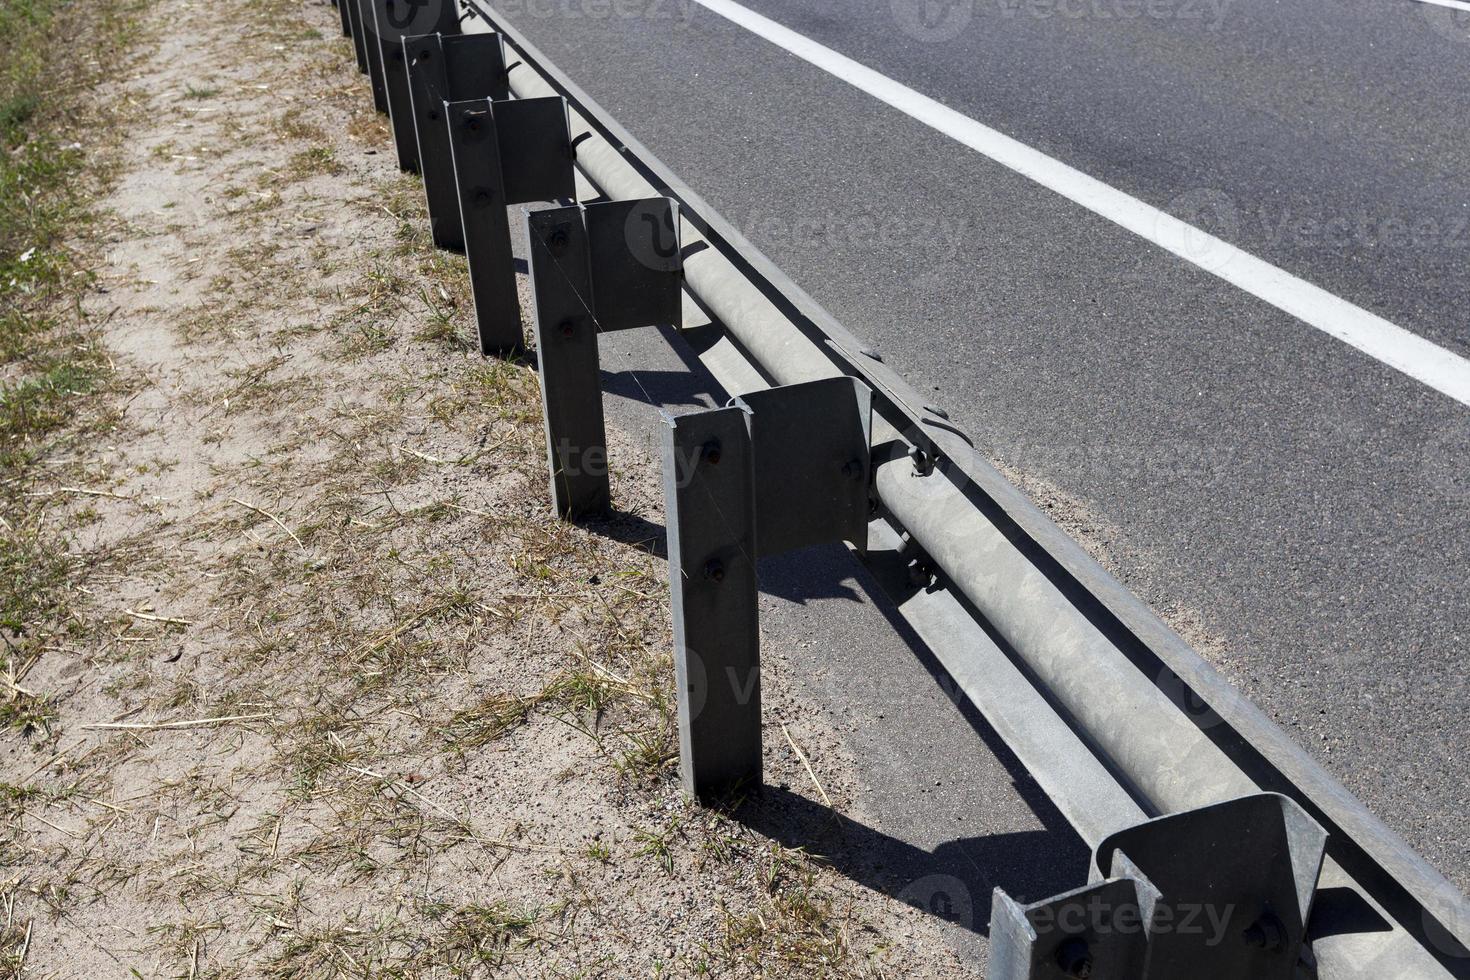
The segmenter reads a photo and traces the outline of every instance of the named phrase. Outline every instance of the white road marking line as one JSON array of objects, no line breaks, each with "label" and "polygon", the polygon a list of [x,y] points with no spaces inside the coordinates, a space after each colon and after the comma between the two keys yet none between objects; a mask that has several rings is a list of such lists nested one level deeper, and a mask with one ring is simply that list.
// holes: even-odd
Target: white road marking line
[{"label": "white road marking line", "polygon": [[[693,0],[702,6],[951,138],[1322,331],[1463,404],[1470,406],[1470,361],[1364,309],[972,119],[900,83],[731,0]],[[1453,0],[1425,0],[1448,4]]]},{"label": "white road marking line", "polygon": [[1418,0],[1418,2],[1432,4],[1449,8],[1470,11],[1470,3],[1465,0]]}]

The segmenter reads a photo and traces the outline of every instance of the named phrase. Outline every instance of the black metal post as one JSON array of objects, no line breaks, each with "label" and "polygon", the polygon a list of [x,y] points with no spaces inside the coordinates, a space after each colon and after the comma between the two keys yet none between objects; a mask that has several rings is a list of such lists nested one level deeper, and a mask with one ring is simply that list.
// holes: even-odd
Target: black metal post
[{"label": "black metal post", "polygon": [[368,67],[366,49],[366,32],[363,26],[362,17],[362,3],[358,0],[339,0],[346,12],[345,18],[348,23],[348,32],[353,41],[354,51],[358,68],[361,74],[368,74]]},{"label": "black metal post", "polygon": [[379,10],[385,0],[354,0],[359,4],[367,72],[370,78],[375,108],[378,112],[387,113],[388,107],[384,83],[382,54],[380,40],[386,20],[385,12]]},{"label": "black metal post", "polygon": [[609,488],[598,356],[598,325],[591,308],[591,267],[587,235],[580,206],[527,213],[536,336],[553,504],[558,514],[566,518],[604,514],[609,506]]},{"label": "black metal post", "polygon": [[450,129],[445,120],[445,104],[479,98],[507,98],[508,85],[499,35],[448,36],[433,33],[406,37],[403,42],[408,74],[408,85],[417,144],[418,169],[423,178],[433,238],[438,247],[461,252],[465,246],[451,146]]},{"label": "black metal post", "polygon": [[502,101],[483,98],[446,105],[451,152],[466,255],[470,271],[481,350],[485,355],[513,353],[523,348],[521,313],[514,268],[507,205],[572,198],[575,192],[572,159],[564,99],[559,97]]},{"label": "black metal post", "polygon": [[741,787],[759,788],[762,778],[762,756],[757,577],[755,562],[756,524],[753,455],[745,410],[736,407],[665,418],[664,467],[682,781],[686,792],[699,800],[715,799]]}]

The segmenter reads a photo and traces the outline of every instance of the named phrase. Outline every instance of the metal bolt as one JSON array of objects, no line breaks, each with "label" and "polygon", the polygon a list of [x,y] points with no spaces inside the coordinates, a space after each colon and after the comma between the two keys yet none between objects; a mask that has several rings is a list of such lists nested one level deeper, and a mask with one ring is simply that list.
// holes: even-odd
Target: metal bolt
[{"label": "metal bolt", "polygon": [[481,127],[481,122],[479,118],[475,117],[471,117],[466,122],[466,128],[471,132],[478,132]]},{"label": "metal bolt", "polygon": [[482,188],[475,191],[475,201],[479,204],[486,204],[490,202],[492,198],[492,193],[487,189]]},{"label": "metal bolt", "polygon": [[859,479],[864,475],[865,467],[861,460],[854,459],[843,465],[842,474],[850,479]]},{"label": "metal bolt", "polygon": [[1244,931],[1244,940],[1250,946],[1267,950],[1275,950],[1281,948],[1285,941],[1285,931],[1280,921],[1270,912],[1266,911],[1250,926]]},{"label": "metal bolt", "polygon": [[575,329],[574,323],[569,319],[560,323],[559,330],[562,336],[566,338],[570,338],[574,335]]},{"label": "metal bolt", "polygon": [[1092,973],[1093,963],[1088,945],[1084,939],[1072,938],[1063,943],[1059,948],[1056,955],[1057,964],[1067,976],[1083,980],[1090,977]]},{"label": "metal bolt", "polygon": [[921,557],[911,560],[908,566],[908,574],[910,582],[915,588],[927,589],[934,582],[934,574],[933,567],[926,558]]},{"label": "metal bolt", "polygon": [[721,444],[717,441],[712,441],[705,444],[701,449],[701,458],[711,465],[718,465],[722,457],[722,449]]},{"label": "metal bolt", "polygon": [[718,583],[723,581],[725,577],[725,569],[722,562],[718,559],[712,559],[706,563],[704,571],[705,577]]},{"label": "metal bolt", "polygon": [[559,255],[566,251],[569,244],[569,235],[566,227],[558,227],[553,229],[547,241],[548,248],[555,255]]}]

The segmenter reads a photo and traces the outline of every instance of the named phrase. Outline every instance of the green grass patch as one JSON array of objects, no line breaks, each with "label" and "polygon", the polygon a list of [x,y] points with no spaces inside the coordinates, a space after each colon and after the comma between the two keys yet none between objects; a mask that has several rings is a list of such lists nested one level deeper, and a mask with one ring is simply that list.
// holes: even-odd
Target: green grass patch
[{"label": "green grass patch", "polygon": [[[105,162],[82,147],[106,150],[108,126],[115,124],[114,110],[92,94],[95,85],[117,70],[137,33],[138,15],[148,0],[0,0],[0,630],[21,636],[63,619],[70,571],[64,535],[40,517],[49,498],[31,493],[57,448],[80,432],[75,422],[108,376],[108,360],[96,342],[96,328],[81,314],[81,300],[90,283],[85,253],[70,244],[86,233],[92,204],[108,177]],[[43,706],[10,701],[0,722],[14,727],[44,728],[48,719]]]}]

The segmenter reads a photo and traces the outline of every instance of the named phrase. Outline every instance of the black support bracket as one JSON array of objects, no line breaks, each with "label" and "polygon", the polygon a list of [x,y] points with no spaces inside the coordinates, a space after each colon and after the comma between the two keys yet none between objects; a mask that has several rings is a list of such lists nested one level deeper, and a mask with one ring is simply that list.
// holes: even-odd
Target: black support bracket
[{"label": "black support bracket", "polygon": [[1095,849],[1091,885],[1031,905],[1020,905],[997,888],[992,911],[990,977],[994,980],[1066,980],[1085,977],[1160,980],[1188,977],[1192,980],[1293,980],[1299,974],[1308,922],[1325,851],[1326,831],[1293,801],[1277,794],[1258,794],[1148,821],[1109,836]]},{"label": "black support bracket", "polygon": [[501,38],[495,34],[455,35],[432,33],[402,39],[416,143],[417,166],[423,179],[434,244],[452,251],[464,251],[465,245],[448,123],[445,114],[446,104],[484,98],[502,100],[510,97]]},{"label": "black support bracket", "polygon": [[448,103],[445,108],[464,247],[469,267],[482,354],[509,354],[524,348],[507,205],[574,198],[575,187],[565,99],[558,97],[497,101],[486,98]]},{"label": "black support bracket", "polygon": [[345,12],[344,19],[347,24],[347,31],[352,40],[357,66],[360,73],[369,74],[366,44],[367,31],[363,22],[363,0],[338,0]]},{"label": "black support bracket", "polygon": [[380,45],[380,26],[379,8],[385,0],[348,0],[357,6],[358,23],[361,27],[362,55],[362,66],[370,81],[375,110],[385,114],[389,108],[387,101]]},{"label": "black support bracket", "polygon": [[615,201],[527,213],[535,329],[546,430],[553,506],[564,517],[598,515],[609,508],[609,488],[598,354],[598,333],[680,323],[682,270],[678,237],[677,204],[666,197],[633,201]]},{"label": "black support bracket", "polygon": [[407,108],[401,69],[401,42],[406,37],[432,33],[459,34],[461,30],[458,8],[455,0],[351,0],[361,4],[367,35],[364,39],[368,72],[371,78],[376,110],[393,116],[401,108]]},{"label": "black support bracket", "polygon": [[871,465],[871,390],[857,379],[838,377],[755,392],[734,400],[730,407],[665,418],[664,471],[682,778],[685,791],[699,800],[715,799],[737,789],[759,787],[762,775],[757,559],[812,545],[846,541],[863,548],[867,539]]}]

